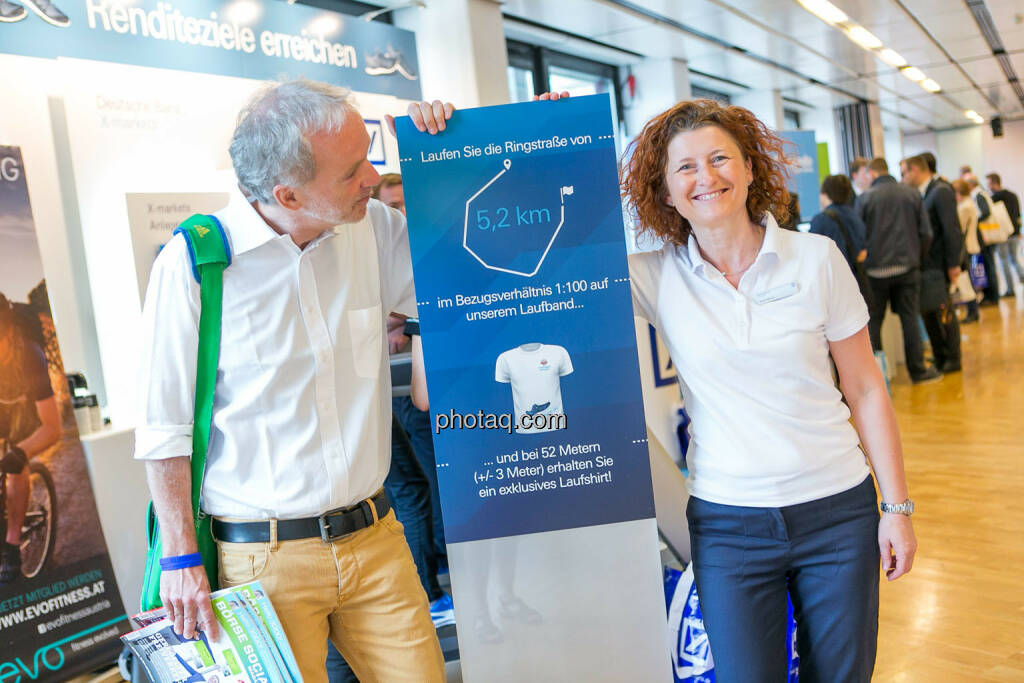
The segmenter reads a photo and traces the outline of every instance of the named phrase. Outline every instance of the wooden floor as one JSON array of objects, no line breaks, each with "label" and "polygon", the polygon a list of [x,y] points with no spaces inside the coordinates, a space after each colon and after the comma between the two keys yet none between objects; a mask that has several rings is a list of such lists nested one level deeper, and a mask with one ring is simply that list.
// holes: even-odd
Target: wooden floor
[{"label": "wooden floor", "polygon": [[1009,681],[1024,681],[1024,300],[1003,298],[999,308],[982,308],[982,322],[963,326],[963,373],[947,375],[941,383],[912,387],[904,374],[893,381],[892,396],[902,435],[911,495],[917,508],[914,520],[919,549],[912,573],[892,583],[882,581],[879,647],[874,681],[927,683]]}]

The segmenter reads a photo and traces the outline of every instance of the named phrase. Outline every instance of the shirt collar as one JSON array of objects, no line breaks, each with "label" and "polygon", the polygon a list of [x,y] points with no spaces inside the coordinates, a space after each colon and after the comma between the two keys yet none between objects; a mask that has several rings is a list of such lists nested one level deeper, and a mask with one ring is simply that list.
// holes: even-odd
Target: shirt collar
[{"label": "shirt collar", "polygon": [[[290,236],[279,234],[269,226],[239,189],[235,188],[230,194],[230,201],[224,212],[226,220],[224,227],[229,236],[233,255],[240,254],[257,248],[275,239],[291,240]],[[306,249],[315,246],[338,232],[340,226],[336,226],[332,229],[327,230],[310,242]]]},{"label": "shirt collar", "polygon": [[[766,213],[760,223],[765,229],[765,233],[761,247],[754,261],[755,264],[759,262],[765,254],[771,254],[778,260],[782,260],[785,255],[786,246],[788,235],[779,227],[775,218],[771,213]],[[687,242],[685,252],[689,266],[694,273],[708,265],[700,253],[697,241],[692,232]]]},{"label": "shirt collar", "polygon": [[927,191],[931,184],[933,179],[932,177],[931,177],[917,187],[921,195],[924,196],[927,194]]},{"label": "shirt collar", "polygon": [[230,201],[224,212],[225,220],[223,225],[229,236],[233,255],[237,255],[254,249],[277,238],[286,237],[277,233],[268,225],[238,188],[234,188],[230,194]]}]

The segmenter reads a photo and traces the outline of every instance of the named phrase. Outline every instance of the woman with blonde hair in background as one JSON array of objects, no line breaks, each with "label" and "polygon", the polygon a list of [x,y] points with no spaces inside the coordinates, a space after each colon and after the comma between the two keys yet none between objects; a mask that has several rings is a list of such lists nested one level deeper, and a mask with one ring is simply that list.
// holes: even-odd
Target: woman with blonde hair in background
[{"label": "woman with blonde hair in background", "polygon": [[[966,253],[964,268],[969,273],[971,268],[971,257],[980,254],[982,250],[978,238],[978,229],[979,215],[977,206],[971,196],[971,189],[968,183],[960,178],[951,183],[956,196],[958,217],[965,241]],[[962,322],[969,323],[979,321],[979,306],[976,299],[967,302],[967,314]]]}]

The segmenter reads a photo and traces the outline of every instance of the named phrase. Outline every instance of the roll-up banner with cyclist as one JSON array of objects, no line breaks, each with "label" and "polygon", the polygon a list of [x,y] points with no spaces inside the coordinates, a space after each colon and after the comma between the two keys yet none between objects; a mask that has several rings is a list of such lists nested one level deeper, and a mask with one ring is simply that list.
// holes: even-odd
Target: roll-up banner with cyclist
[{"label": "roll-up banner with cyclist", "polygon": [[459,642],[465,680],[522,681],[554,676],[560,680],[671,680],[664,652],[665,618],[652,487],[610,106],[607,94],[552,102],[535,102],[458,111],[438,136],[417,134],[408,118],[399,119],[397,127],[446,538],[459,625]]},{"label": "roll-up banner with cyclist", "polygon": [[25,170],[19,148],[0,146],[0,541],[0,682],[61,681],[115,659],[120,649],[119,635],[129,628],[116,584],[90,484],[88,469],[79,438],[55,332],[25,178]]}]

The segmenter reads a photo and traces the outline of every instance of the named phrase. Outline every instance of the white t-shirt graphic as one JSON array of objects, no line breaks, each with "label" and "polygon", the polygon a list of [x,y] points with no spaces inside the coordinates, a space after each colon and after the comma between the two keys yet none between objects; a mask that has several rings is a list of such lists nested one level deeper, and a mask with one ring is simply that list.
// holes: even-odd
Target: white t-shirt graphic
[{"label": "white t-shirt graphic", "polygon": [[560,378],[573,372],[573,367],[568,353],[564,347],[539,343],[527,343],[499,354],[496,364],[495,381],[511,384],[518,433],[533,433],[549,431],[554,427],[524,429],[520,428],[524,415],[564,415],[560,386]]}]

